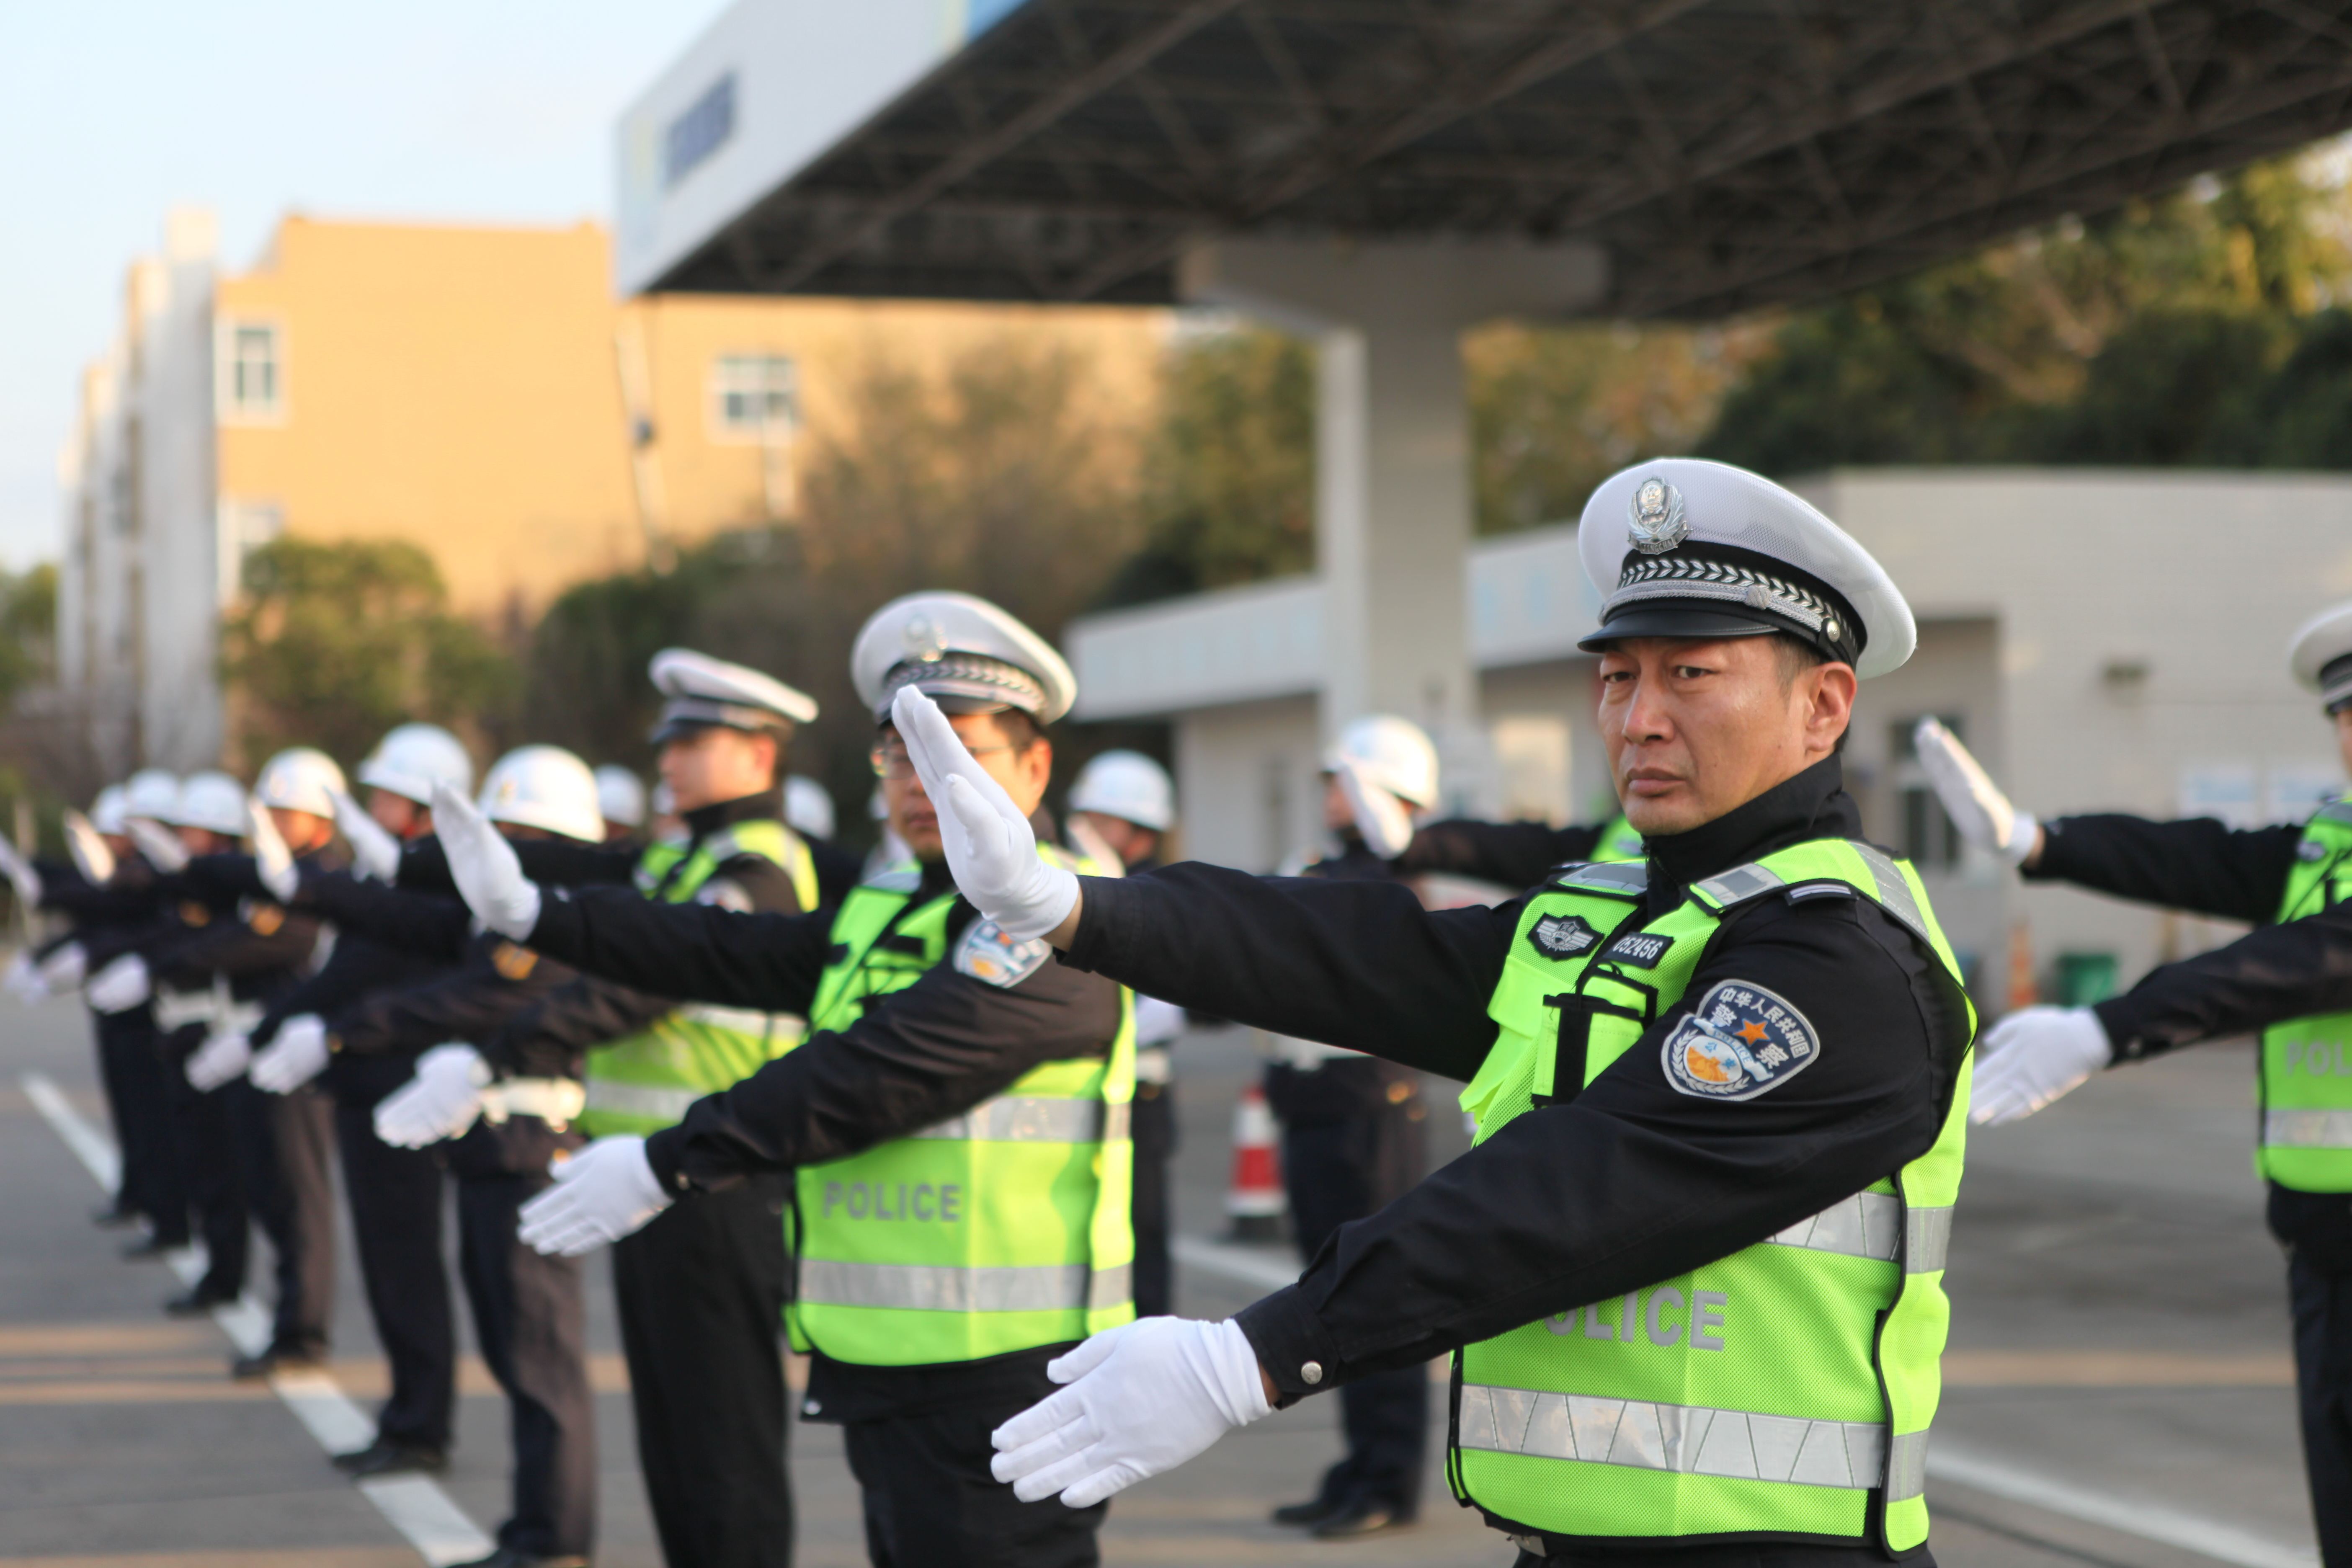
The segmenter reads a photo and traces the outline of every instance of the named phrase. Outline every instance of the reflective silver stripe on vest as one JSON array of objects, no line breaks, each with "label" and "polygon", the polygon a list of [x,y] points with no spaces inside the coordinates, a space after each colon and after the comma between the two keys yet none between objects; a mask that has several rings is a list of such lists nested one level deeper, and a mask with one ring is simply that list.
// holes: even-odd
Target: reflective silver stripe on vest
[{"label": "reflective silver stripe on vest", "polygon": [[1886,1479],[1886,1501],[1898,1502],[1924,1496],[1929,1432],[1922,1430],[1895,1436],[1891,1442]]},{"label": "reflective silver stripe on vest", "polygon": [[2352,825],[2352,799],[2332,802],[2321,807],[2315,815],[2314,820],[2326,820],[2340,824]]},{"label": "reflective silver stripe on vest", "polygon": [[751,1009],[696,1003],[680,1007],[679,1014],[685,1020],[732,1033],[760,1037],[788,1035],[796,1037],[805,1033],[805,1020],[797,1015],[762,1012]]},{"label": "reflective silver stripe on vest", "polygon": [[1647,872],[1645,861],[1627,862],[1593,862],[1574,866],[1556,878],[1552,886],[1561,889],[1585,889],[1619,896],[1638,896],[1646,891]]},{"label": "reflective silver stripe on vest", "polygon": [[589,1110],[662,1119],[674,1122],[683,1120],[688,1109],[707,1092],[699,1089],[649,1086],[591,1078],[585,1083],[585,1106]]},{"label": "reflective silver stripe on vest", "polygon": [[2268,1110],[2263,1113],[2263,1143],[2269,1147],[2352,1149],[2352,1110]]},{"label": "reflective silver stripe on vest", "polygon": [[1785,879],[1759,864],[1748,864],[1693,884],[1690,890],[1720,910],[1786,886]]},{"label": "reflective silver stripe on vest", "polygon": [[1459,1447],[1688,1474],[1860,1489],[1878,1487],[1885,1468],[1887,1436],[1885,1424],[1830,1421],[1465,1384],[1461,1390]]},{"label": "reflective silver stripe on vest", "polygon": [[1087,1264],[985,1267],[873,1264],[805,1258],[800,1264],[797,1300],[804,1306],[831,1306],[973,1312],[1103,1310],[1131,1298],[1131,1269],[1127,1266],[1094,1271]]},{"label": "reflective silver stripe on vest", "polygon": [[1933,946],[1925,916],[1900,869],[1890,858],[1861,841],[1848,841],[1852,848],[1870,870],[1881,906],[1922,942]]},{"label": "reflective silver stripe on vest", "polygon": [[1948,1250],[1952,1208],[1948,1206],[1905,1208],[1899,1197],[1864,1192],[1836,1204],[1769,1238],[1773,1244],[1892,1262],[1897,1256],[1899,1232],[1907,1231],[1907,1245],[1901,1248],[1906,1273],[1936,1272],[1944,1269]]},{"label": "reflective silver stripe on vest", "polygon": [[1086,1144],[1123,1140],[1129,1135],[1129,1105],[1107,1105],[1103,1100],[1003,1096],[983,1102],[961,1115],[908,1135],[914,1139]]}]

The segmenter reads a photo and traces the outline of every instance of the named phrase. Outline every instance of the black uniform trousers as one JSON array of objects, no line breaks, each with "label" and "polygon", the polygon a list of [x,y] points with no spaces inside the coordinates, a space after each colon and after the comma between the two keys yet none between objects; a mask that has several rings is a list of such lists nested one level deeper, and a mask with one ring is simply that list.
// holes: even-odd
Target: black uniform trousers
[{"label": "black uniform trousers", "polygon": [[2352,1272],[2339,1272],[2329,1260],[2298,1248],[2290,1253],[2289,1274],[2300,1416],[2307,1477],[2323,1562],[2326,1568],[2352,1568]]},{"label": "black uniform trousers", "polygon": [[781,1218],[788,1176],[771,1174],[675,1205],[613,1248],[614,1282],[624,1349],[630,1373],[639,1460],[665,1558],[672,1568],[789,1568],[793,1551],[793,1507],[784,1462],[787,1435],[782,1315],[788,1279]]},{"label": "black uniform trousers", "polygon": [[1024,1504],[990,1472],[992,1430],[1045,1395],[1042,1390],[1021,1388],[996,1398],[943,1409],[845,1423],[845,1455],[861,1489],[869,1556],[874,1568],[1094,1568],[1099,1560],[1097,1539],[1108,1503],[1074,1510],[1053,1498]]},{"label": "black uniform trousers", "polygon": [[410,1080],[413,1066],[407,1058],[345,1058],[336,1059],[323,1080],[333,1102],[336,1133],[364,1294],[390,1368],[390,1393],[377,1415],[379,1438],[412,1447],[446,1449],[451,1442],[455,1403],[456,1345],[449,1287],[442,1247],[442,1166],[433,1151],[396,1149],[376,1138],[372,1119],[378,1100]]},{"label": "black uniform trousers", "polygon": [[509,1401],[513,1470],[511,1515],[497,1531],[498,1546],[530,1557],[591,1554],[595,1525],[596,1474],[593,1394],[587,1374],[583,1267],[580,1259],[542,1256],[517,1237],[520,1207],[552,1183],[546,1167],[556,1151],[580,1146],[580,1136],[555,1134],[538,1118],[517,1117],[496,1128],[478,1123],[446,1152],[457,1181],[461,1274],[484,1360]]},{"label": "black uniform trousers", "polygon": [[1178,1142],[1173,1083],[1136,1083],[1130,1122],[1133,1167],[1131,1216],[1134,1239],[1133,1293],[1137,1317],[1166,1315],[1172,1311],[1172,1270],[1170,1250],[1170,1166]]},{"label": "black uniform trousers", "polygon": [[185,1246],[190,1238],[189,1210],[172,1125],[172,1098],[160,1058],[152,1009],[144,1005],[115,1014],[93,1014],[98,1055],[122,1156],[116,1205],[145,1215],[157,1242],[169,1247]]},{"label": "black uniform trousers", "polygon": [[[1270,1108],[1283,1125],[1283,1175],[1298,1249],[1309,1261],[1342,1224],[1365,1217],[1403,1194],[1422,1179],[1426,1166],[1425,1108],[1411,1070],[1369,1057],[1346,1057],[1307,1070],[1275,1063],[1267,1071],[1265,1088]],[[1354,1500],[1378,1500],[1403,1520],[1418,1513],[1431,1401],[1426,1367],[1416,1365],[1362,1377],[1339,1390],[1346,1455],[1323,1479],[1319,1500],[1340,1507]]]},{"label": "black uniform trousers", "polygon": [[310,1084],[285,1095],[268,1094],[241,1079],[222,1088],[243,1160],[250,1208],[274,1248],[277,1294],[271,1344],[279,1350],[316,1352],[326,1348],[331,1325],[335,1272],[334,1194],[331,1171],[335,1140],[331,1100]]},{"label": "black uniform trousers", "polygon": [[246,1177],[249,1160],[241,1150],[236,1121],[232,1114],[230,1088],[251,1089],[243,1082],[202,1093],[186,1081],[186,1059],[203,1044],[207,1031],[202,1024],[190,1024],[157,1037],[159,1068],[167,1079],[174,1148],[198,1235],[205,1246],[208,1269],[195,1288],[199,1293],[228,1300],[243,1290],[247,1272],[250,1215]]}]

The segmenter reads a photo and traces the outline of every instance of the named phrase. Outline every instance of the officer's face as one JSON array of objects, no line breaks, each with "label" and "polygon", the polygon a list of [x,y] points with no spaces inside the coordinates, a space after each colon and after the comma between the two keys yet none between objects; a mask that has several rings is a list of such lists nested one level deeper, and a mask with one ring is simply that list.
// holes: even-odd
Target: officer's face
[{"label": "officer's face", "polygon": [[682,812],[759,794],[773,786],[778,747],[773,737],[713,725],[691,729],[663,743],[658,759],[658,772],[672,791],[678,810]]},{"label": "officer's face", "polygon": [[[1001,784],[1024,814],[1033,814],[1041,803],[1051,773],[1051,743],[1022,728],[1008,731],[994,714],[948,715],[949,721],[982,769]],[[921,862],[937,862],[944,854],[936,811],[904,754],[903,745],[894,727],[886,726],[880,738],[883,761],[881,783],[889,824]],[[1016,734],[1028,741],[1018,744]]]},{"label": "officer's face", "polygon": [[1856,679],[1850,666],[1834,662],[1790,672],[1773,638],[1757,637],[1710,641],[1630,637],[1602,654],[1599,720],[1621,802],[1632,826],[1645,836],[1681,833],[1719,817],[1829,754],[1849,719]]},{"label": "officer's face", "polygon": [[406,839],[420,837],[431,830],[431,813],[428,806],[390,791],[379,788],[371,791],[367,805],[368,814],[376,823],[396,837]]},{"label": "officer's face", "polygon": [[282,840],[292,852],[299,854],[321,847],[334,837],[334,826],[331,820],[311,813],[281,807],[270,807],[270,815]]},{"label": "officer's face", "polygon": [[1097,812],[1079,812],[1073,815],[1084,820],[1125,865],[1131,865],[1150,856],[1158,847],[1159,834],[1122,818]]}]

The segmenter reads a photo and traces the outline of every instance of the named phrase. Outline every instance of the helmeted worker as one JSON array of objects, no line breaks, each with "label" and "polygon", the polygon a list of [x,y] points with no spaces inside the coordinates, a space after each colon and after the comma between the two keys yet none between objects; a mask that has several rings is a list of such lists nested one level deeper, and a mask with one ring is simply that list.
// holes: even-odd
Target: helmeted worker
[{"label": "helmeted worker", "polygon": [[1447,1350],[1458,1357],[1452,1485],[1518,1543],[1524,1563],[1722,1563],[1745,1552],[1788,1568],[1860,1564],[1925,1545],[1924,1462],[1946,1321],[1944,1242],[1959,1177],[1972,1009],[1915,871],[1864,842],[1837,756],[1857,682],[1905,663],[1916,636],[1903,595],[1869,554],[1799,497],[1736,468],[1659,458],[1604,480],[1583,511],[1579,547],[1604,608],[1586,647],[1601,655],[1601,728],[1623,805],[1649,850],[1645,864],[1571,866],[1507,905],[1429,911],[1391,882],[1265,879],[1189,863],[1117,881],[1088,881],[1034,863],[1024,822],[918,699],[901,699],[897,717],[945,815],[958,884],[1013,939],[1046,939],[1079,966],[1207,1011],[1303,1037],[1348,1042],[1468,1082],[1477,1144],[1378,1215],[1341,1228],[1296,1284],[1219,1324],[1156,1318],[1094,1339],[1054,1369],[1066,1387],[997,1431],[998,1473],[1021,1494],[1084,1506],[1180,1462],[1269,1408]]},{"label": "helmeted worker", "polygon": [[599,804],[604,824],[604,842],[616,845],[635,838],[642,833],[646,820],[646,785],[635,772],[616,764],[607,763],[595,768]]},{"label": "helmeted worker", "polygon": [[[2129,992],[2087,1007],[2027,1007],[2002,1018],[1988,1034],[1971,1110],[1975,1121],[1994,1125],[2034,1113],[2101,1070],[2251,1026],[2261,1026],[2257,1167],[2268,1184],[2268,1225],[2287,1251],[2300,1414],[2307,1475],[2323,1560],[2333,1568],[2352,1564],[2352,1313],[2342,1305],[2352,1268],[2352,1079],[2340,1065],[2341,1043],[2352,1023],[2352,986],[2336,933],[2352,865],[2352,800],[2326,803],[2306,822],[2234,831],[2210,817],[2161,823],[2121,814],[2068,816],[2043,822],[2015,807],[1956,738],[1930,719],[1916,733],[1916,752],[1954,824],[1968,841],[2018,867],[2028,880],[2061,880],[2120,897],[2278,928],[2153,973]],[[2290,671],[2320,702],[2352,772],[2352,603],[2324,612],[2297,630],[2289,647]]]},{"label": "helmeted worker", "polygon": [[[988,1479],[988,1428],[1047,1389],[1045,1363],[1095,1328],[1130,1318],[1127,1117],[1133,1071],[1126,1004],[1117,985],[1062,969],[1040,945],[1009,942],[955,896],[940,859],[939,821],[887,718],[892,694],[917,688],[936,695],[992,775],[1035,811],[1050,777],[1052,749],[1041,728],[1069,710],[1076,683],[1052,647],[1003,610],[961,594],[910,595],[875,614],[855,645],[855,684],[881,728],[875,754],[894,826],[917,858],[856,889],[836,914],[793,916],[636,902],[593,887],[541,895],[496,844],[450,843],[450,867],[481,918],[541,952],[635,984],[662,983],[723,1005],[805,1012],[809,1041],[646,1138],[603,1138],[572,1160],[526,1217],[528,1237],[550,1247],[583,1249],[706,1205],[757,1173],[794,1169],[793,1339],[812,1355],[803,1416],[842,1424],[876,1563],[934,1567],[1015,1562],[1042,1568],[1094,1563],[1100,1511],[1022,1504]],[[1049,847],[1054,865],[1087,864]]]}]

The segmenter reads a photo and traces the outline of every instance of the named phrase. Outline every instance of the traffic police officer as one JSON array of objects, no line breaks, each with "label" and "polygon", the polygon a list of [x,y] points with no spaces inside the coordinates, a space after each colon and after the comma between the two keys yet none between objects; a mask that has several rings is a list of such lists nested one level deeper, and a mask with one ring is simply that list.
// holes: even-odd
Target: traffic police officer
[{"label": "traffic police officer", "polygon": [[[2352,1310],[2342,1304],[2352,1278],[2352,1079],[2342,1066],[2342,1044],[2352,1026],[2352,996],[2337,931],[2352,868],[2352,800],[2329,803],[2306,823],[2234,831],[2210,817],[2161,823],[2123,815],[2069,816],[2043,823],[2014,806],[1954,737],[1928,720],[1916,735],[1916,751],[1954,823],[1969,841],[2017,865],[2029,880],[2063,880],[2109,894],[2277,928],[2156,973],[2130,992],[2085,1008],[2029,1007],[2007,1016],[1989,1033],[1971,1117],[1993,1125],[2034,1113],[2101,1069],[2250,1026],[2260,1026],[2258,1167],[2267,1182],[2269,1226],[2287,1249],[2301,1417],[2308,1481],[2324,1560],[2334,1568],[2352,1565]],[[2297,632],[2289,649],[2295,679],[2318,696],[2352,772],[2352,604],[2322,613]]]},{"label": "traffic police officer", "polygon": [[1069,1385],[995,1433],[999,1474],[1023,1495],[1090,1505],[1282,1404],[1450,1349],[1457,1353],[1452,1485],[1519,1542],[1525,1563],[1854,1564],[1925,1543],[1924,1460],[1945,1327],[1944,1242],[1959,1175],[1972,1010],[1915,872],[1863,841],[1837,756],[1857,681],[1901,666],[1916,639],[1903,596],[1869,554],[1798,497],[1738,468],[1661,458],[1604,480],[1586,508],[1579,538],[1587,572],[1601,593],[1602,730],[1622,801],[1649,851],[1645,864],[1571,866],[1507,905],[1429,911],[1392,882],[1259,879],[1201,865],[1097,883],[1034,864],[1024,822],[919,700],[902,697],[897,716],[943,815],[960,887],[1013,939],[1045,936],[1078,966],[1260,1027],[1354,1045],[1462,1080],[1478,1143],[1378,1215],[1341,1228],[1296,1284],[1221,1324],[1158,1318],[1095,1339],[1053,1369]]},{"label": "traffic police officer", "polygon": [[[813,1356],[804,1415],[844,1424],[848,1458],[863,1490],[869,1552],[882,1568],[1092,1564],[1101,1511],[1020,1503],[989,1478],[989,1429],[1048,1390],[1045,1362],[1095,1329],[1130,1319],[1127,1110],[1132,1086],[1131,1037],[1118,986],[1058,966],[1042,943],[1010,941],[958,899],[940,860],[939,820],[887,718],[894,693],[922,689],[957,710],[951,723],[1002,783],[1034,812],[1049,780],[1052,750],[1040,727],[1067,711],[1076,691],[1068,668],[1045,641],[998,607],[960,594],[919,594],[884,606],[860,633],[852,667],[859,695],[883,724],[876,754],[894,826],[919,858],[856,889],[836,915],[739,914],[719,908],[646,904],[588,887],[543,898],[494,840],[443,824],[452,870],[482,919],[542,952],[634,984],[657,984],[729,1005],[805,1012],[811,1040],[647,1138],[604,1138],[573,1159],[526,1215],[526,1237],[551,1248],[584,1250],[648,1222],[656,1229],[760,1172],[795,1168],[793,1341]],[[1090,865],[1049,847],[1039,864]]]}]

